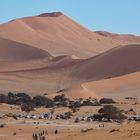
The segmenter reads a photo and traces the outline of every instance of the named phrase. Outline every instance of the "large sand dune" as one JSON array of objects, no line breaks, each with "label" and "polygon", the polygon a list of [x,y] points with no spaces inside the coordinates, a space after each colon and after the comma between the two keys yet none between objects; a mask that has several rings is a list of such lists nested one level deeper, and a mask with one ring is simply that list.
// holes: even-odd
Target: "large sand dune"
[{"label": "large sand dune", "polygon": [[[106,33],[98,32],[92,32],[78,24],[64,15],[60,12],[55,12],[53,13],[46,13],[36,16],[23,18],[14,20],[4,24],[0,24],[0,91],[4,92],[4,93],[9,91],[26,92],[33,94],[40,94],[47,93],[51,95],[56,95],[59,90],[61,90],[70,97],[85,97],[94,97],[98,96],[96,90],[91,90],[89,86],[83,86],[83,83],[96,81],[114,78],[120,76],[126,75],[126,80],[129,74],[140,71],[140,52],[139,37],[122,35],[124,39],[118,39],[119,37],[114,36]],[[102,90],[103,94],[106,90],[107,82]],[[117,82],[113,82],[118,86],[121,87]],[[116,87],[111,86],[112,90]],[[96,88],[97,86],[98,82],[97,81]],[[100,81],[99,86],[100,88]]]},{"label": "large sand dune", "polygon": [[0,36],[4,38],[12,40],[26,44],[34,46],[41,49],[46,50],[53,55],[74,55],[81,58],[87,58],[93,56],[94,56],[111,48],[118,46],[118,45],[127,44],[127,42],[114,40],[97,34],[92,32],[78,24],[61,13],[46,13],[38,16],[30,17],[19,19],[14,20],[7,23],[3,24],[0,25]]},{"label": "large sand dune", "polygon": [[97,56],[88,59],[81,62],[73,68],[76,70],[73,73],[74,77],[77,77],[81,79],[92,80],[106,79],[109,78],[123,75],[138,71],[140,70],[140,61],[139,63],[140,57],[140,45],[125,45],[127,46],[122,46],[115,48]]},{"label": "large sand dune", "polygon": [[[78,96],[81,97],[96,97],[96,92],[80,85],[85,82],[92,81],[96,81],[105,79],[109,79],[117,76],[121,76],[132,73],[140,70],[140,62],[139,64],[140,57],[140,45],[128,45],[126,46],[122,46],[118,47],[99,55],[95,57],[90,58],[86,60],[75,60],[69,57],[63,56],[50,59],[49,61],[40,67],[36,68],[35,67],[28,69],[20,69],[9,72],[4,73],[4,72],[0,73],[0,78],[3,80],[0,80],[0,84],[2,85],[1,91],[3,90],[4,91],[8,90],[13,91],[23,91],[36,94],[39,93],[50,93],[56,95],[57,91],[65,89],[64,90],[63,94],[64,93],[69,96],[76,97]],[[77,93],[77,96],[74,94],[72,93]]]},{"label": "large sand dune", "polygon": [[135,97],[139,98],[140,96],[139,94],[140,90],[140,72],[135,72],[137,73],[133,73],[122,76],[109,79],[102,80],[89,82],[87,83],[82,84],[82,87],[87,89],[92,92],[93,92],[100,97],[111,97],[116,98],[129,97]]}]

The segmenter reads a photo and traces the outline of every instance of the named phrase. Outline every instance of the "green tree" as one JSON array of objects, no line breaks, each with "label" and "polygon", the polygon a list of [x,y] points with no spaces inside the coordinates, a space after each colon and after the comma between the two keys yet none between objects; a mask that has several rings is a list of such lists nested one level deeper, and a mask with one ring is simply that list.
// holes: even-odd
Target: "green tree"
[{"label": "green tree", "polygon": [[126,117],[117,107],[110,105],[105,105],[103,108],[99,109],[98,113],[103,114],[105,116],[109,116],[110,118],[116,120],[114,119],[118,120],[122,120],[126,119]]},{"label": "green tree", "polygon": [[30,102],[26,102],[28,103],[23,103],[21,106],[21,110],[27,112],[25,113],[29,113],[29,112],[34,110],[35,106],[35,104]]}]

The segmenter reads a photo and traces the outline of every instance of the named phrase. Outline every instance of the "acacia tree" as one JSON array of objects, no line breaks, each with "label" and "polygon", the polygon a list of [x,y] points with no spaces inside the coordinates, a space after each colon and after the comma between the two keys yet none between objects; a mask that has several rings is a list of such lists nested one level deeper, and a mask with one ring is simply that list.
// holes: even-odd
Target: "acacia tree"
[{"label": "acacia tree", "polygon": [[27,103],[23,103],[21,106],[21,110],[26,112],[27,113],[31,112],[29,111],[34,111],[35,105],[35,104],[28,102]]},{"label": "acacia tree", "polygon": [[72,111],[74,113],[78,111],[79,111],[80,105],[81,104],[77,101],[71,101],[69,107]]},{"label": "acacia tree", "polygon": [[122,120],[126,119],[126,117],[117,107],[110,105],[105,105],[103,108],[99,109],[98,113],[99,113],[103,115],[110,117],[110,119],[116,120],[114,119],[118,120]]}]

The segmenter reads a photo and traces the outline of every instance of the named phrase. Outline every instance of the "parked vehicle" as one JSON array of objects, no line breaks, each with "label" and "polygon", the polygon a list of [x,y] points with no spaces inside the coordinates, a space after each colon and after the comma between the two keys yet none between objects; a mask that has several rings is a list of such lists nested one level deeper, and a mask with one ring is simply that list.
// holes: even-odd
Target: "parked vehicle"
[{"label": "parked vehicle", "polygon": [[24,118],[26,116],[23,114],[19,114],[18,117],[20,118]]},{"label": "parked vehicle", "polygon": [[47,119],[51,116],[50,112],[44,114],[44,118]]},{"label": "parked vehicle", "polygon": [[31,115],[25,115],[24,117],[28,119],[32,118],[29,116]]},{"label": "parked vehicle", "polygon": [[36,119],[37,117],[37,116],[33,114],[34,115],[31,115],[32,120],[33,119]]},{"label": "parked vehicle", "polygon": [[39,118],[40,119],[44,119],[44,115],[40,115]]},{"label": "parked vehicle", "polygon": [[140,116],[138,115],[133,115],[129,117],[128,120],[133,121],[140,121]]}]

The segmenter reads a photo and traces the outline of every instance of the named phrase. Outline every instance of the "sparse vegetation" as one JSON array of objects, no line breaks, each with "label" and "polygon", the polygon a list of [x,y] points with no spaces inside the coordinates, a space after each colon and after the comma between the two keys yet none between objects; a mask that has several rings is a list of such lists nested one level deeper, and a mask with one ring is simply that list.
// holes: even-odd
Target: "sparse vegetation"
[{"label": "sparse vegetation", "polygon": [[88,128],[86,129],[82,129],[81,132],[86,133],[84,132],[92,131],[94,129],[92,128]]},{"label": "sparse vegetation", "polygon": [[69,106],[69,107],[72,111],[74,113],[78,111],[79,111],[80,106],[80,102],[76,101],[70,101]]},{"label": "sparse vegetation", "polygon": [[120,130],[118,129],[113,129],[109,131],[109,133],[120,132]]},{"label": "sparse vegetation", "polygon": [[99,103],[100,101],[100,104],[112,104],[116,103],[113,99],[109,98],[104,98],[100,99]]},{"label": "sparse vegetation", "polygon": [[34,104],[37,106],[47,106],[48,107],[52,105],[52,100],[44,96],[35,96],[33,99]]},{"label": "sparse vegetation", "polygon": [[73,121],[76,123],[79,123],[80,121],[78,117],[75,117],[77,118]]},{"label": "sparse vegetation", "polygon": [[113,120],[122,120],[126,119],[126,117],[117,107],[110,105],[106,105],[98,111],[98,113],[104,115],[105,116],[109,116],[107,117]]},{"label": "sparse vegetation", "polygon": [[5,103],[15,105],[19,105],[21,106],[21,110],[26,112],[28,113],[33,110],[37,107],[41,107],[41,106],[49,108],[60,107],[69,107],[72,111],[74,113],[78,111],[79,111],[80,107],[83,106],[98,106],[102,105],[99,103],[113,103],[115,102],[111,99],[105,99],[105,98],[100,100],[100,102],[97,99],[90,99],[92,98],[86,99],[82,99],[82,98],[78,100],[71,100],[65,97],[65,95],[63,94],[55,96],[53,99],[51,99],[47,97],[38,95],[39,96],[32,97],[25,93],[14,93],[10,92],[6,95],[2,94],[0,94],[0,103]]},{"label": "sparse vegetation", "polygon": [[25,113],[29,113],[29,112],[34,110],[35,106],[35,104],[30,102],[26,103],[23,103],[21,106],[21,110],[27,112]]},{"label": "sparse vegetation", "polygon": [[0,94],[0,103],[7,103],[8,97],[6,95]]},{"label": "sparse vegetation", "polygon": [[6,125],[7,124],[4,123],[0,124],[0,128],[4,128]]},{"label": "sparse vegetation", "polygon": [[97,99],[92,100],[90,99],[86,99],[88,100],[84,100],[81,105],[82,106],[99,106],[100,104]]}]

